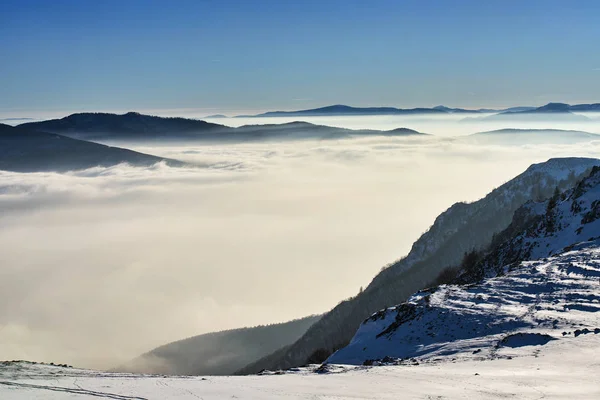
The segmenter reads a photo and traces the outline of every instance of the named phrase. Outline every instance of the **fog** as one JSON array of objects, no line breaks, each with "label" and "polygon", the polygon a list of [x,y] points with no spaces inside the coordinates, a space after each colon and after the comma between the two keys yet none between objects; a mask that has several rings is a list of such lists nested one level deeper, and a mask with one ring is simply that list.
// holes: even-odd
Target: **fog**
[{"label": "fog", "polygon": [[[414,240],[430,226],[436,216],[456,201],[474,201],[535,163],[557,156],[598,156],[600,141],[581,145],[508,147],[472,145],[444,137],[400,138],[387,137],[322,141],[150,147],[135,147],[140,151],[198,163],[209,168],[171,168],[160,164],[148,169],[120,166],[60,174],[0,172],[0,359],[23,359],[69,363],[83,367],[110,368],[156,346],[204,332],[287,320],[327,310],[343,299],[355,294],[386,264],[406,254]],[[377,124],[356,119],[352,127],[397,127],[397,121],[384,118]]]}]

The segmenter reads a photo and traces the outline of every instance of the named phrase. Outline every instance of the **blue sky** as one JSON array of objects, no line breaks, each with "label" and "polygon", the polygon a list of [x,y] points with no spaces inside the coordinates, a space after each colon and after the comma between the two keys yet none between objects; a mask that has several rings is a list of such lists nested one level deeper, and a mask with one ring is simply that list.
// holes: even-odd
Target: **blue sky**
[{"label": "blue sky", "polygon": [[599,1],[332,1],[137,1],[60,1],[0,0],[0,112],[4,115],[43,110],[77,111],[88,110],[207,109],[207,113],[307,108],[339,103],[361,106],[380,105],[407,107],[444,105],[468,107],[488,107],[543,104],[550,101],[600,102]]}]

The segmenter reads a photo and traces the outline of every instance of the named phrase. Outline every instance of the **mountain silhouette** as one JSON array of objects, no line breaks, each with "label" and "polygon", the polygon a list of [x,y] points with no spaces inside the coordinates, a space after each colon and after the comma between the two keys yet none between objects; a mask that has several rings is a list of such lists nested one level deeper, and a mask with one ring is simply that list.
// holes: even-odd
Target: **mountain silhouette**
[{"label": "mountain silhouette", "polygon": [[122,148],[109,146],[71,138],[57,134],[35,131],[24,128],[0,124],[0,148],[2,152],[0,159],[0,170],[23,172],[52,171],[62,171],[84,169],[99,166],[111,166],[123,163],[138,166],[149,166],[163,161],[170,166],[183,166],[187,164],[178,161],[154,156]]}]

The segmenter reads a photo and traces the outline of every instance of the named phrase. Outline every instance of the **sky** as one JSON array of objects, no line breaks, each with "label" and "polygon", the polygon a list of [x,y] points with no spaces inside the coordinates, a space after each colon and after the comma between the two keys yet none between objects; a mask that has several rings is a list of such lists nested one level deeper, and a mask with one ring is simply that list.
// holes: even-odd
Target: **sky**
[{"label": "sky", "polygon": [[600,52],[596,51],[600,28],[596,18],[600,13],[599,1],[385,1],[248,1],[234,0],[212,1],[59,1],[1,0],[0,5],[0,114],[6,117],[49,112],[153,110],[159,115],[182,109],[230,114],[252,111],[303,109],[341,103],[359,106],[387,106],[408,107],[444,105],[459,107],[501,107],[519,105],[541,105],[551,101],[584,103],[600,101]]}]

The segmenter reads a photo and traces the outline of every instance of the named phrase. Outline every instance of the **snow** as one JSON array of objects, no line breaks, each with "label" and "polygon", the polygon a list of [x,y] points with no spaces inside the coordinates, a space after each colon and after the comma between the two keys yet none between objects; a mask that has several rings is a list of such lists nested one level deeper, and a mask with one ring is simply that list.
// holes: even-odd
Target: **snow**
[{"label": "snow", "polygon": [[[547,214],[548,202],[527,205],[529,212],[542,218],[537,225],[505,243],[498,251],[513,250],[517,245],[528,249],[528,260],[504,268],[501,274],[470,285],[444,285],[416,293],[406,303],[377,312],[363,323],[348,346],[335,352],[323,366],[312,366],[254,376],[206,377],[162,376],[102,372],[23,362],[0,362],[0,400],[44,399],[57,400],[90,397],[122,400],[243,398],[248,399],[423,399],[517,398],[522,399],[600,399],[600,363],[598,359],[600,342],[600,168],[588,178]],[[559,161],[551,168],[560,179],[571,164]],[[553,229],[549,229],[548,220],[551,216]]]},{"label": "snow", "polygon": [[386,357],[403,360],[414,358],[419,361],[466,359],[490,359],[515,356],[534,353],[537,349],[525,346],[506,346],[519,337],[529,340],[538,339],[562,340],[566,337],[571,337],[586,329],[592,334],[600,332],[600,300],[599,291],[600,281],[600,242],[595,241],[581,244],[578,249],[544,260],[525,262],[504,276],[487,280],[480,284],[467,286],[443,285],[438,288],[419,292],[411,297],[407,303],[378,312],[363,323],[348,346],[336,352],[328,359],[328,363],[361,365],[369,360],[380,360]]},{"label": "snow", "polygon": [[569,157],[565,158],[552,158],[545,162],[534,164],[521,174],[493,191],[484,198],[469,204],[457,203],[438,216],[430,230],[423,234],[413,245],[409,254],[395,269],[395,274],[408,269],[418,262],[423,260],[437,251],[446,241],[472,218],[482,214],[491,214],[508,208],[516,196],[520,195],[526,199],[533,198],[531,181],[535,180],[543,187],[553,188],[563,182],[571,175],[579,176],[593,167],[600,165],[600,160],[588,158]]},{"label": "snow", "polygon": [[510,359],[478,360],[430,363],[413,366],[398,366],[339,368],[344,372],[320,374],[307,370],[281,375],[233,377],[175,377],[106,373],[38,365],[0,365],[0,400],[56,400],[86,398],[130,400],[171,399],[177,400],[210,399],[395,399],[471,399],[475,398],[564,399],[600,399],[600,386],[597,379],[600,369],[596,351],[600,345],[600,335],[582,335],[548,343],[538,355]]},{"label": "snow", "polygon": [[[375,313],[362,324],[348,346],[337,351],[326,362],[337,364],[369,364],[413,362],[448,359],[513,357],[522,354],[522,348],[534,352],[530,347],[535,344],[542,346],[568,336],[591,332],[600,335],[600,169],[596,168],[577,187],[556,198],[556,205],[550,200],[539,203],[529,203],[523,208],[532,220],[526,229],[494,250],[483,264],[484,271],[488,279],[476,284],[458,286],[446,285],[421,291],[412,296],[406,303]],[[520,253],[523,261],[515,265],[511,254]],[[493,259],[500,263],[495,267]]]},{"label": "snow", "polygon": [[548,160],[548,161],[531,165],[525,172],[524,175],[531,175],[537,173],[542,173],[553,177],[555,180],[560,181],[565,179],[572,173],[578,175],[584,172],[587,169],[599,165],[599,161],[595,159],[572,157],[566,157],[562,158],[553,158]]}]

